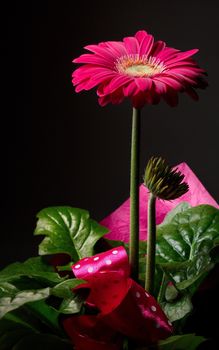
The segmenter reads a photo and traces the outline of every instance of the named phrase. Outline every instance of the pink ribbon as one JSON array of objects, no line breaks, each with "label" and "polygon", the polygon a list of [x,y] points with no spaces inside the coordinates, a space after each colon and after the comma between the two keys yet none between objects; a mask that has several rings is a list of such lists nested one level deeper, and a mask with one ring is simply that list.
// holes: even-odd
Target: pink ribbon
[{"label": "pink ribbon", "polygon": [[167,337],[172,333],[172,326],[171,324],[155,299],[150,295],[138,284],[129,277],[129,266],[127,253],[123,247],[118,247],[91,257],[84,258],[72,266],[72,270],[77,278],[84,279],[87,283],[79,285],[74,291],[81,291],[85,288],[89,288],[90,292],[86,302],[89,307],[99,311],[97,315],[80,315],[72,316],[64,321],[64,327],[75,345],[75,350],[84,350],[89,348],[91,350],[118,350],[122,348],[122,337],[127,336],[140,344],[151,344]]}]

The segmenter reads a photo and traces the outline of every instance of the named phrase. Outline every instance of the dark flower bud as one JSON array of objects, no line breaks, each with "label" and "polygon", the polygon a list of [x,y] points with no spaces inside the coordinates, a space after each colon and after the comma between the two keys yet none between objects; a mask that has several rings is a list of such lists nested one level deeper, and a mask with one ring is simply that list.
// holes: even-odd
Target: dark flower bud
[{"label": "dark flower bud", "polygon": [[170,166],[167,163],[164,158],[158,157],[152,157],[148,162],[145,172],[144,181],[145,185],[154,196],[166,200],[173,200],[181,196],[186,193],[189,189],[188,183],[183,182],[184,176],[178,169]]}]

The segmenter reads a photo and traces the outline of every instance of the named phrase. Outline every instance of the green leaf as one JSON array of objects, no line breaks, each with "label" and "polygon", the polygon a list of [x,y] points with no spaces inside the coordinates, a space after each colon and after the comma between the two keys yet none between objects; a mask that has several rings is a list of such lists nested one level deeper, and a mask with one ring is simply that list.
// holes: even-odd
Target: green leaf
[{"label": "green leaf", "polygon": [[55,272],[53,267],[48,265],[44,262],[42,257],[34,257],[29,259],[22,263],[18,262],[11,264],[5,268],[0,272],[0,282],[8,282],[13,281],[22,277],[25,276],[46,282],[50,285],[61,282],[65,279],[61,277]]},{"label": "green leaf", "polygon": [[17,319],[13,317],[9,317],[10,313],[0,320],[0,350],[19,350],[40,349],[63,350],[72,350],[72,344],[66,339],[64,339],[53,334],[41,334],[28,326],[28,324],[23,323],[22,320]]},{"label": "green leaf", "polygon": [[201,281],[200,277],[214,266],[211,260],[210,253],[213,248],[214,248],[219,237],[219,210],[209,205],[201,205],[199,206],[190,208],[178,213],[171,218],[171,221],[168,219],[166,224],[159,225],[157,228],[156,262],[162,266],[163,270],[171,276],[175,282],[178,289],[185,289],[199,280]]},{"label": "green leaf", "polygon": [[1,350],[10,350],[14,349],[14,345],[18,342],[24,337],[27,336],[32,333],[30,330],[26,329],[18,328],[20,329],[15,329],[8,332],[0,336],[0,346]]},{"label": "green leaf", "polygon": [[104,235],[108,232],[108,230],[93,220],[89,218],[89,213],[86,211],[81,209],[69,207],[65,207],[52,207],[44,209],[37,214],[38,219],[37,226],[34,233],[36,235],[44,235],[46,236],[40,244],[39,247],[39,254],[43,255],[61,253],[68,253],[75,262],[84,257],[93,255],[94,244]]},{"label": "green leaf", "polygon": [[193,308],[190,297],[187,294],[183,296],[175,301],[165,303],[165,302],[161,304],[162,307],[169,320],[172,322],[179,320],[183,318],[191,312]]},{"label": "green leaf", "polygon": [[35,290],[18,291],[15,295],[10,294],[6,296],[0,298],[0,318],[1,318],[7,313],[12,310],[16,309],[25,304],[28,303],[39,300],[44,299],[48,297],[50,293],[49,288],[43,288],[45,289]]},{"label": "green leaf", "polygon": [[76,279],[68,279],[58,284],[54,287],[52,288],[51,293],[53,295],[58,297],[67,299],[71,298],[73,293],[72,290],[72,289],[81,284],[86,282],[84,280]]},{"label": "green leaf", "polygon": [[80,295],[72,293],[71,297],[67,298],[69,299],[64,299],[61,304],[59,310],[60,313],[65,314],[72,314],[80,312],[81,308],[83,304],[84,300]]},{"label": "green leaf", "polygon": [[205,341],[205,338],[201,336],[197,336],[194,334],[183,334],[185,335],[180,335],[172,336],[164,340],[159,342],[159,349],[162,350],[195,350],[201,343]]},{"label": "green leaf", "polygon": [[4,283],[0,283],[0,298],[7,296],[14,296],[17,292],[18,291],[16,287],[10,283],[6,282],[2,282]]},{"label": "green leaf", "polygon": [[61,331],[59,323],[59,316],[60,314],[58,310],[51,306],[46,303],[45,300],[39,300],[28,305],[28,309],[31,311],[32,315],[48,326],[49,328],[55,332],[61,333]]},{"label": "green leaf", "polygon": [[172,220],[176,214],[181,213],[185,211],[190,208],[191,208],[191,205],[187,202],[181,202],[174,208],[169,212],[168,212],[163,221],[159,226],[160,227],[164,225],[168,224],[172,222]]}]

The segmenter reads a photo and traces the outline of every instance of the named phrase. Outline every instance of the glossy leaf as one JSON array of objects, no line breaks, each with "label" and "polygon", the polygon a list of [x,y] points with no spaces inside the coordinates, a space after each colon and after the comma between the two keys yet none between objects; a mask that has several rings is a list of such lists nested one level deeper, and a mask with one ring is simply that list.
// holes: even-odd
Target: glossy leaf
[{"label": "glossy leaf", "polygon": [[15,295],[9,294],[8,296],[4,296],[0,298],[0,318],[1,318],[7,313],[12,310],[16,309],[25,304],[28,303],[39,300],[44,299],[48,297],[50,293],[49,288],[45,288],[43,289],[38,290],[34,290],[18,291]]},{"label": "glossy leaf", "polygon": [[81,209],[69,207],[65,207],[53,207],[44,209],[37,214],[38,219],[37,226],[35,230],[35,235],[44,235],[46,236],[40,244],[39,247],[39,254],[43,255],[61,253],[68,253],[75,262],[84,257],[93,255],[94,245],[102,236],[108,232],[108,230],[90,218],[88,212]]},{"label": "glossy leaf", "polygon": [[176,214],[182,213],[183,212],[192,207],[191,206],[188,202],[181,202],[174,208],[169,212],[167,214],[162,222],[159,226],[160,227],[167,224],[171,223]]},{"label": "glossy leaf", "polygon": [[196,281],[213,266],[210,255],[210,251],[214,248],[219,237],[219,210],[208,205],[201,205],[196,207],[190,208],[182,212],[178,213],[164,224],[158,226],[157,231],[156,262],[161,265],[164,270],[169,274],[170,274],[179,289],[183,289],[187,288]]},{"label": "glossy leaf", "polygon": [[60,313],[65,314],[72,314],[80,312],[81,308],[83,304],[84,300],[81,296],[73,293],[68,299],[64,299],[61,304],[59,310]]},{"label": "glossy leaf", "polygon": [[52,285],[53,285],[60,282],[64,280],[63,278],[59,276],[59,274],[55,272],[53,267],[48,265],[44,262],[42,257],[32,257],[34,258],[30,258],[24,262],[23,263],[17,262],[9,265],[1,271],[0,272],[0,283],[4,282],[8,282],[16,280],[24,276],[26,276],[42,281],[46,282]]},{"label": "glossy leaf", "polygon": [[176,301],[166,302],[165,304],[165,302],[161,304],[164,311],[170,321],[173,322],[179,320],[183,318],[191,312],[193,308],[189,295],[185,294],[187,295],[182,296],[178,299]]},{"label": "glossy leaf", "polygon": [[[23,350],[36,349],[67,350],[72,350],[72,344],[66,339],[64,339],[53,334],[40,334],[39,332],[35,331],[29,327],[18,320],[10,319],[5,317],[0,320],[0,350]],[[9,316],[10,314],[6,315]]]},{"label": "glossy leaf", "polygon": [[193,350],[197,349],[200,344],[205,341],[205,338],[201,336],[197,336],[194,334],[183,334],[185,335],[180,335],[172,336],[166,339],[159,342],[159,344],[158,348],[161,350]]},{"label": "glossy leaf", "polygon": [[51,293],[53,295],[62,298],[71,298],[73,293],[72,294],[72,289],[76,287],[82,283],[85,283],[85,281],[78,279],[68,279],[58,284],[54,287],[52,288]]}]

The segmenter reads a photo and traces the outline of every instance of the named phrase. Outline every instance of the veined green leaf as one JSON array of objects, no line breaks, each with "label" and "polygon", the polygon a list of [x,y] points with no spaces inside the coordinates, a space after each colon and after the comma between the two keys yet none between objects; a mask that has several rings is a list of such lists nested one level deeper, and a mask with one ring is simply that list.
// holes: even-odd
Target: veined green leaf
[{"label": "veined green leaf", "polygon": [[24,304],[39,300],[44,299],[48,297],[50,293],[49,288],[46,288],[38,290],[34,290],[18,291],[15,295],[11,295],[5,296],[0,298],[0,318],[2,318],[8,312],[18,308]]},{"label": "veined green leaf", "polygon": [[215,246],[219,236],[219,211],[218,209],[208,205],[202,205],[190,208],[171,217],[171,221],[168,220],[166,224],[159,225],[157,228],[156,263],[160,264],[165,271],[171,275],[177,286],[177,288],[182,289],[187,288],[196,281],[213,266],[210,255],[211,251]]},{"label": "veined green leaf", "polygon": [[195,350],[201,343],[205,341],[205,338],[201,336],[197,336],[194,334],[183,334],[185,335],[180,335],[172,336],[164,340],[160,341],[158,345],[160,350]]},{"label": "veined green leaf", "polygon": [[61,304],[59,310],[60,313],[65,314],[72,314],[80,312],[82,306],[84,301],[84,299],[78,295],[73,293],[68,299],[64,299]]},{"label": "veined green leaf", "polygon": [[39,247],[39,254],[43,255],[61,253],[68,253],[75,262],[84,257],[92,255],[95,243],[104,235],[109,231],[90,218],[89,213],[85,210],[65,206],[63,207],[52,207],[44,209],[37,214],[38,219],[37,226],[34,233],[36,235],[44,235],[46,236],[40,244]]},{"label": "veined green leaf", "polygon": [[24,276],[44,281],[52,285],[60,282],[64,280],[64,278],[60,277],[58,273],[55,272],[52,266],[48,265],[44,262],[42,257],[32,257],[22,263],[18,262],[13,263],[9,265],[0,272],[0,282],[8,282],[13,281],[20,278]]},{"label": "veined green leaf", "polygon": [[161,305],[165,313],[170,321],[173,322],[179,320],[183,318],[191,312],[193,308],[190,297],[186,293],[186,295],[183,296],[183,295],[178,299],[175,301],[163,303]]},{"label": "veined green leaf", "polygon": [[26,350],[33,349],[62,350],[72,350],[72,344],[68,340],[58,336],[54,334],[42,334],[35,330],[31,328],[20,320],[13,317],[13,315],[10,319],[10,313],[0,320],[0,350]]},{"label": "veined green leaf", "polygon": [[54,287],[52,288],[51,293],[53,295],[62,298],[68,299],[72,297],[72,289],[85,282],[84,280],[76,279],[68,279],[58,284]]}]

